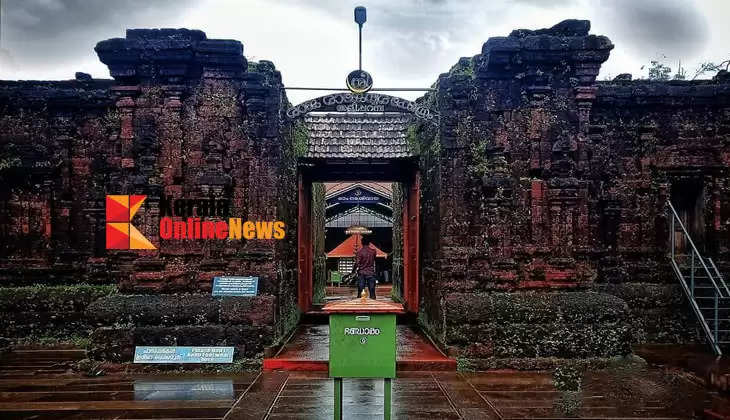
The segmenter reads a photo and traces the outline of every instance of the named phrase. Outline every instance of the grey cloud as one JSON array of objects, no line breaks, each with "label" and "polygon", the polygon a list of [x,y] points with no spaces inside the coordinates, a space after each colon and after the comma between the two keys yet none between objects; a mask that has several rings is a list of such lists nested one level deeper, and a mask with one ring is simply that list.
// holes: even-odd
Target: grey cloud
[{"label": "grey cloud", "polygon": [[[414,78],[427,76],[431,78],[440,73],[447,70],[450,64],[445,69],[442,60],[457,62],[458,57],[444,55],[452,53],[453,46],[466,43],[475,35],[482,31],[486,41],[489,22],[496,22],[508,12],[507,2],[502,1],[464,0],[417,0],[397,1],[381,0],[359,1],[325,0],[306,4],[334,19],[352,21],[352,8],[363,3],[368,8],[368,20],[363,31],[365,61],[364,68],[378,68],[381,75],[392,77],[407,74]],[[293,0],[283,0],[294,7],[303,4]],[[480,44],[476,44],[473,53],[478,53]]]},{"label": "grey cloud", "polygon": [[[368,22],[364,30],[364,68],[377,70],[380,79],[403,80],[403,84],[429,83],[458,60],[458,55],[473,55],[480,51],[481,44],[491,35],[506,35],[514,28],[535,29],[557,23],[535,24],[525,17],[539,15],[543,9],[552,16],[567,18],[579,17],[590,9],[596,22],[605,23],[599,33],[610,36],[618,47],[645,62],[661,53],[686,60],[707,41],[709,30],[705,26],[704,18],[693,2],[675,0],[466,0],[269,0],[286,6],[289,10],[279,15],[271,14],[271,21],[299,19],[302,11],[315,12],[316,20],[313,25],[332,25],[338,36],[349,36],[341,33],[344,23],[352,25],[353,51],[356,47],[356,31],[352,15],[353,6],[363,5],[368,8]],[[201,0],[2,0],[2,44],[0,48],[0,74],[6,69],[16,70],[15,74],[23,76],[32,70],[39,77],[58,68],[70,77],[81,61],[97,64],[92,48],[99,41],[107,38],[124,36],[124,29],[132,27],[175,27],[178,17],[185,15],[188,9],[212,7]],[[245,12],[246,7],[256,7],[252,3],[242,2],[220,8],[219,13]],[[216,22],[201,22],[196,29],[212,31]],[[253,41],[249,33],[241,41],[245,44]],[[352,57],[349,52],[337,52],[342,56]],[[268,40],[259,40],[263,46]]]},{"label": "grey cloud", "polygon": [[638,58],[648,61],[661,55],[665,55],[674,59],[689,59],[694,57],[709,37],[709,32],[706,20],[694,2],[690,1],[668,0],[603,0],[602,5],[605,12],[605,16],[611,27],[611,33],[606,34],[614,40],[616,44],[630,52]]},{"label": "grey cloud", "polygon": [[99,0],[2,0],[2,48],[7,51],[20,69],[42,65],[61,65],[75,61],[82,56],[87,56],[97,42],[110,37],[123,37],[125,28],[144,26],[160,27],[160,23],[179,15],[188,7],[194,4],[194,0],[117,0],[113,1]]},{"label": "grey cloud", "polygon": [[[391,78],[426,78],[430,80],[440,73],[448,70],[458,59],[455,50],[459,50],[461,54],[473,55],[480,52],[482,42],[492,35],[507,35],[512,28],[503,33],[492,33],[494,25],[519,16],[519,10],[550,9],[576,5],[578,0],[366,0],[320,0],[306,3],[307,7],[314,8],[333,19],[352,22],[352,11],[355,6],[364,5],[368,10],[368,20],[364,29],[365,68],[379,68],[379,74]],[[281,0],[295,7],[302,7],[303,3],[296,0]],[[515,27],[530,27],[529,23],[517,23]],[[463,46],[473,46],[472,50]]]},{"label": "grey cloud", "polygon": [[563,7],[577,4],[577,0],[513,0],[510,2],[514,5],[523,5],[536,7],[540,8],[551,9]]}]

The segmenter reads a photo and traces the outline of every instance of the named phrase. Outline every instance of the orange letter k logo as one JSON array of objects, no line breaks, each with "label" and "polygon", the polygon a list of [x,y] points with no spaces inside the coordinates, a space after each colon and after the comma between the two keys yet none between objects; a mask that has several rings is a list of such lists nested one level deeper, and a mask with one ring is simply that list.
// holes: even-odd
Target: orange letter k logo
[{"label": "orange letter k logo", "polygon": [[146,195],[106,195],[106,249],[155,249],[157,248],[130,223],[133,217],[139,209],[146,198]]}]

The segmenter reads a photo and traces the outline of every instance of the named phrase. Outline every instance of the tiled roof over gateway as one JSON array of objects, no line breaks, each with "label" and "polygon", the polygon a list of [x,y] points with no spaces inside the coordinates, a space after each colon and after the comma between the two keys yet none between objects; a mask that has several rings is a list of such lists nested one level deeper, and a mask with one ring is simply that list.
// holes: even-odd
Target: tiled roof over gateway
[{"label": "tiled roof over gateway", "polygon": [[378,158],[383,159],[411,157],[406,136],[407,127],[411,120],[411,116],[407,114],[388,113],[378,114],[348,113],[329,113],[327,114],[310,114],[305,117],[305,123],[309,131],[310,139],[306,156],[310,158]]}]

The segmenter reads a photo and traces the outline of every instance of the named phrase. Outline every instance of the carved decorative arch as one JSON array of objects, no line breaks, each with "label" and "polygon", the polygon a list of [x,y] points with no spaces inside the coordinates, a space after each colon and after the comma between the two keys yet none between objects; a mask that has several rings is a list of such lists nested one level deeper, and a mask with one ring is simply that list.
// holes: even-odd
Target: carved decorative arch
[{"label": "carved decorative arch", "polygon": [[441,114],[421,104],[401,98],[389,95],[372,93],[358,94],[343,92],[323,96],[306,101],[289,109],[286,116],[290,119],[295,119],[303,116],[310,112],[408,112],[420,119],[431,122],[435,122],[439,120]]}]

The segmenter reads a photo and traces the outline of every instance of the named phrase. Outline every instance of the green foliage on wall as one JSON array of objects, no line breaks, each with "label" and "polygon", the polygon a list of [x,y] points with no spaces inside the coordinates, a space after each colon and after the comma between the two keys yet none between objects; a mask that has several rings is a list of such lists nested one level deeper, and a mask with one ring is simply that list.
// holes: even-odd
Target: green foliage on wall
[{"label": "green foliage on wall", "polygon": [[282,318],[279,323],[278,334],[277,341],[279,342],[285,338],[298,324],[301,315],[298,307],[294,301],[292,304],[281,307],[282,311]]},{"label": "green foliage on wall", "polygon": [[406,137],[409,149],[409,152],[413,155],[420,155],[420,145],[417,134],[418,128],[417,124],[409,125],[406,133]]},{"label": "green foliage on wall", "polygon": [[12,153],[13,144],[8,144],[4,150],[0,151],[0,171],[7,169],[16,167],[20,167],[22,162],[20,158]]},{"label": "green foliage on wall", "polygon": [[578,391],[581,389],[582,383],[583,372],[577,364],[569,363],[557,366],[553,373],[553,382],[556,388],[561,391]]},{"label": "green foliage on wall", "polygon": [[312,237],[314,258],[313,283],[313,302],[316,304],[323,304],[325,299],[326,277],[325,232],[325,187],[323,183],[312,183]]},{"label": "green foliage on wall", "polygon": [[488,152],[490,146],[489,133],[479,128],[472,117],[465,117],[458,120],[455,132],[459,142],[467,147],[469,151],[468,157],[469,161],[467,168],[467,172],[470,177],[480,178],[489,173],[491,168],[490,167]]},{"label": "green foliage on wall", "polygon": [[295,157],[302,157],[306,155],[308,149],[308,145],[310,137],[308,130],[305,124],[301,121],[296,121],[293,126],[293,149]]},{"label": "green foliage on wall", "polygon": [[487,158],[487,140],[481,140],[476,142],[470,143],[471,163],[467,168],[468,173],[473,177],[480,178],[487,174],[489,171],[489,162]]},{"label": "green foliage on wall", "polygon": [[457,362],[457,371],[460,372],[472,372],[476,371],[475,365],[473,361],[467,358],[459,356],[456,360]]},{"label": "green foliage on wall", "polygon": [[403,269],[403,229],[401,216],[403,208],[405,195],[402,183],[392,183],[392,212],[393,216],[392,237],[392,250],[391,255],[392,267],[392,293],[394,299],[402,299]]},{"label": "green foliage on wall", "polygon": [[473,77],[474,73],[474,62],[473,58],[467,57],[463,57],[450,69],[449,74],[452,76],[464,76]]}]

